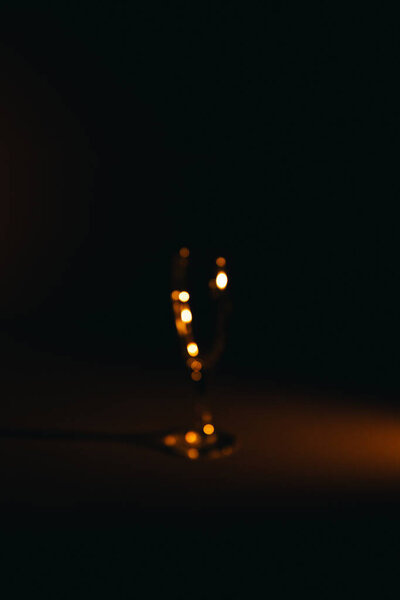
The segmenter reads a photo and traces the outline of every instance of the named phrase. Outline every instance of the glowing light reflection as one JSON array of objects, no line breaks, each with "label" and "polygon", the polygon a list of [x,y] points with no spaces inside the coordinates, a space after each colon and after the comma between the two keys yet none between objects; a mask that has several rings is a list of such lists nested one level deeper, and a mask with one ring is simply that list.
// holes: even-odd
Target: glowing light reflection
[{"label": "glowing light reflection", "polygon": [[193,342],[192,342],[187,345],[187,351],[190,356],[197,356],[199,352],[199,350],[197,344]]},{"label": "glowing light reflection", "polygon": [[208,423],[203,426],[203,432],[207,435],[211,435],[213,434],[215,430],[214,426],[210,423]]},{"label": "glowing light reflection", "polygon": [[220,271],[217,275],[216,280],[216,284],[219,289],[222,290],[226,288],[228,282],[228,278],[225,272],[224,271]]},{"label": "glowing light reflection", "polygon": [[199,436],[197,432],[193,431],[188,431],[185,435],[185,441],[189,444],[193,444],[199,441]]},{"label": "glowing light reflection", "polygon": [[190,365],[189,365],[193,370],[198,371],[202,369],[202,362],[199,360],[195,359],[190,361]]},{"label": "glowing light reflection", "polygon": [[166,437],[165,435],[164,441],[165,445],[170,447],[175,445],[177,440],[176,441],[176,437],[172,435],[167,435]]},{"label": "glowing light reflection", "polygon": [[188,309],[183,309],[181,312],[181,318],[184,323],[190,323],[192,320],[192,314],[190,310]]},{"label": "glowing light reflection", "polygon": [[183,258],[188,258],[190,253],[188,248],[186,247],[182,247],[179,251],[180,256]]},{"label": "glowing light reflection", "polygon": [[202,378],[201,372],[195,371],[191,373],[191,379],[194,381],[200,381]]}]

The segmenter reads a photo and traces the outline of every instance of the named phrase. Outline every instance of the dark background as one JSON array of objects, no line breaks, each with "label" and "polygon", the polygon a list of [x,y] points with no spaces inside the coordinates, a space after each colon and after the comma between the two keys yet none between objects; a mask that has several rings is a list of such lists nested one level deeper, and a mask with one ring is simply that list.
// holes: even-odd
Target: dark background
[{"label": "dark background", "polygon": [[395,156],[393,149],[395,75],[393,68],[390,21],[370,12],[269,4],[247,9],[239,4],[139,3],[38,3],[16,3],[3,13],[1,59],[2,111],[2,257],[1,330],[10,338],[53,353],[148,367],[161,359],[168,369],[180,366],[169,303],[171,255],[183,244],[191,247],[195,271],[206,285],[216,254],[227,256],[235,310],[228,348],[220,368],[280,380],[290,380],[340,386],[398,390],[398,279],[397,222],[389,206],[396,199]]},{"label": "dark background", "polygon": [[[5,378],[13,369],[26,388],[20,414],[28,414],[30,379],[25,376],[40,355],[90,365],[91,377],[107,365],[149,373],[160,368],[174,374],[182,367],[169,303],[171,255],[184,244],[192,251],[195,324],[205,337],[213,331],[205,292],[216,255],[227,256],[233,307],[228,346],[219,366],[221,374],[249,380],[336,388],[387,394],[397,406],[399,349],[398,224],[394,208],[398,195],[396,127],[398,110],[395,19],[377,9],[280,3],[148,2],[14,2],[2,7],[0,21],[0,372]],[[202,574],[221,578],[220,597],[236,597],[240,578],[243,598],[258,577],[266,590],[278,585],[277,598],[305,589],[342,595],[348,574],[357,586],[370,584],[371,573],[378,572],[380,597],[398,563],[396,498],[383,497],[363,512],[337,489],[334,504],[297,513],[278,510],[211,515],[203,511],[149,514],[124,504],[124,497],[102,512],[90,507],[64,514],[39,514],[11,506],[3,508],[4,549],[17,575],[23,571],[34,587],[52,586],[52,597],[61,597],[66,581],[83,580],[87,594],[106,585],[112,597],[125,597],[122,590],[133,588],[138,571],[145,582],[161,581],[161,587],[180,599]],[[132,575],[132,549],[141,556]],[[39,480],[44,496],[53,483]]]}]

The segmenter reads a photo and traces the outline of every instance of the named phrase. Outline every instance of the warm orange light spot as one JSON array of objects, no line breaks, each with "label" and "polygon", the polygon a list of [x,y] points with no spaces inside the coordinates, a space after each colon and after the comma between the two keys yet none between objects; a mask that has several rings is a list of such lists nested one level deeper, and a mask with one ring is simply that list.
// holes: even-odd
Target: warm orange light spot
[{"label": "warm orange light spot", "polygon": [[216,260],[216,265],[220,267],[224,267],[226,264],[226,259],[222,257],[218,257]]},{"label": "warm orange light spot", "polygon": [[188,248],[186,247],[182,247],[179,251],[180,256],[183,258],[188,258],[190,253]]},{"label": "warm orange light spot", "polygon": [[179,300],[182,302],[187,302],[189,300],[190,296],[188,292],[186,291],[181,291],[178,296]]},{"label": "warm orange light spot", "polygon": [[210,423],[208,423],[203,426],[203,432],[207,435],[211,435],[213,434],[215,430],[214,426]]},{"label": "warm orange light spot", "polygon": [[207,411],[206,411],[202,414],[202,418],[203,422],[207,423],[207,422],[211,421],[212,417],[211,413]]},{"label": "warm orange light spot", "polygon": [[198,371],[202,369],[202,364],[200,360],[195,359],[190,361],[190,366],[194,371]]},{"label": "warm orange light spot", "polygon": [[216,284],[219,289],[222,290],[226,288],[228,282],[228,278],[225,272],[224,271],[220,271],[217,275],[216,280]]},{"label": "warm orange light spot", "polygon": [[198,371],[194,371],[193,373],[192,371],[191,377],[193,381],[200,381],[202,378],[202,376],[200,372]]},{"label": "warm orange light spot", "polygon": [[188,431],[185,435],[185,441],[189,444],[193,444],[199,441],[199,436],[197,432],[193,431]]},{"label": "warm orange light spot", "polygon": [[176,437],[172,435],[166,435],[164,439],[164,443],[165,445],[170,447],[175,445],[176,443]]},{"label": "warm orange light spot", "polygon": [[199,352],[199,350],[197,344],[193,342],[192,342],[187,345],[187,351],[190,356],[197,356]]},{"label": "warm orange light spot", "polygon": [[189,448],[187,451],[187,454],[190,459],[197,459],[199,455],[199,451],[197,449],[193,448]]},{"label": "warm orange light spot", "polygon": [[177,301],[179,298],[179,292],[178,290],[174,290],[173,292],[172,290],[171,296],[172,300]]},{"label": "warm orange light spot", "polygon": [[184,323],[190,323],[192,320],[192,314],[190,310],[188,309],[183,309],[181,312],[181,318]]}]

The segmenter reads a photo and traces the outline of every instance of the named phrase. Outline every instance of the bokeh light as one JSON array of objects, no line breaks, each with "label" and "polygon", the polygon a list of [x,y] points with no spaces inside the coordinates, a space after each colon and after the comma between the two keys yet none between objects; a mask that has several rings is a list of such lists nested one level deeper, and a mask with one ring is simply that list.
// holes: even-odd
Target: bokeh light
[{"label": "bokeh light", "polygon": [[197,432],[190,430],[185,435],[185,441],[189,444],[193,444],[199,441],[199,435]]},{"label": "bokeh light", "polygon": [[194,448],[190,448],[187,450],[187,454],[190,459],[197,459],[199,456],[199,451],[196,449]]},{"label": "bokeh light", "polygon": [[198,371],[202,369],[202,363],[200,360],[194,359],[195,360],[191,360],[189,365],[193,370]]},{"label": "bokeh light", "polygon": [[188,248],[186,247],[182,247],[179,251],[180,256],[183,258],[188,258],[190,253]]},{"label": "bokeh light", "polygon": [[220,271],[217,275],[216,280],[216,284],[219,289],[222,290],[226,288],[228,282],[228,278],[225,272],[224,271]]},{"label": "bokeh light", "polygon": [[203,427],[203,432],[207,435],[211,435],[213,434],[215,430],[214,426],[210,423],[206,423]]},{"label": "bokeh light", "polygon": [[165,435],[164,441],[165,445],[170,447],[175,445],[177,440],[176,441],[176,437],[173,435],[167,435],[166,437]]},{"label": "bokeh light", "polygon": [[195,371],[191,373],[191,379],[194,381],[200,381],[202,378],[201,372]]},{"label": "bokeh light", "polygon": [[187,345],[187,351],[190,356],[197,356],[199,352],[199,350],[197,344],[193,342],[192,342]]},{"label": "bokeh light", "polygon": [[192,320],[192,314],[190,310],[186,308],[181,311],[181,318],[184,323],[190,323]]}]

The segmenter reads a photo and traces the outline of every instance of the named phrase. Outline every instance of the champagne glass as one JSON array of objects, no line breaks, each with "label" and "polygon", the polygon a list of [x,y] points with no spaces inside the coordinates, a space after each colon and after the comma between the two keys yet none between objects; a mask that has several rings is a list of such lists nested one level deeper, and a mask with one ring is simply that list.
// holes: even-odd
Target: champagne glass
[{"label": "champagne glass", "polygon": [[196,319],[192,312],[191,305],[191,294],[188,287],[187,276],[190,253],[188,248],[184,247],[173,257],[172,270],[172,283],[171,300],[176,330],[180,340],[182,358],[188,375],[200,400],[195,403],[193,423],[185,429],[171,431],[162,438],[163,447],[170,452],[193,460],[200,458],[220,458],[231,454],[234,447],[234,436],[221,431],[215,424],[209,406],[207,406],[206,379],[219,360],[225,347],[227,321],[231,308],[228,291],[227,260],[221,256],[217,257],[215,263],[215,273],[208,283],[211,299],[216,303],[217,315],[214,340],[207,353],[198,345],[194,332],[193,323]]}]

